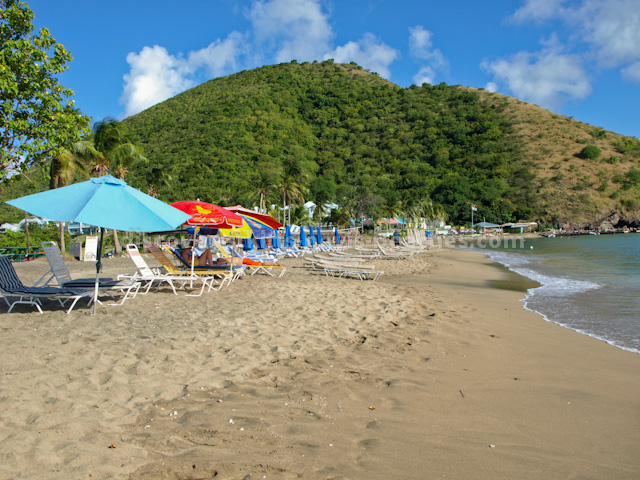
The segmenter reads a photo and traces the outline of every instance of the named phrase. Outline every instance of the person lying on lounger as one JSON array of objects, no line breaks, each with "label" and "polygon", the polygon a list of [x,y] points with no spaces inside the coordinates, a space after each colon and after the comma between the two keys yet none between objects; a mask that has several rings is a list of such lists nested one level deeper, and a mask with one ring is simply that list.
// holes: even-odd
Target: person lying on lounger
[{"label": "person lying on lounger", "polygon": [[200,266],[213,265],[215,264],[213,258],[212,253],[210,249],[201,249],[195,246],[195,249],[189,248],[182,248],[180,253],[182,257],[187,263],[191,264],[192,258],[192,250],[195,251],[196,256],[196,260],[195,265]]}]

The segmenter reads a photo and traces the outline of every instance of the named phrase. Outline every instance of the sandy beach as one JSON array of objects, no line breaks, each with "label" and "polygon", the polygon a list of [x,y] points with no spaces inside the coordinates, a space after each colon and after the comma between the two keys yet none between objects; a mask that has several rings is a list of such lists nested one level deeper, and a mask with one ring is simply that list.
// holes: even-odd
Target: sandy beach
[{"label": "sandy beach", "polygon": [[[441,248],[400,260],[378,260],[374,262],[386,274],[377,282],[327,277],[304,267],[302,259],[283,259],[288,270],[282,278],[247,276],[220,291],[197,298],[174,295],[168,287],[131,300],[119,307],[101,305],[95,317],[84,304],[68,315],[58,307],[41,315],[28,305],[0,315],[0,479],[415,479],[438,478],[475,479],[638,479],[640,473],[640,356],[545,321],[540,315],[522,309],[523,292],[509,288],[521,280],[477,253]],[[31,284],[49,268],[46,259],[13,264],[24,283]],[[130,258],[104,260],[105,277],[136,270]],[[93,264],[66,261],[74,277],[92,275]]]}]

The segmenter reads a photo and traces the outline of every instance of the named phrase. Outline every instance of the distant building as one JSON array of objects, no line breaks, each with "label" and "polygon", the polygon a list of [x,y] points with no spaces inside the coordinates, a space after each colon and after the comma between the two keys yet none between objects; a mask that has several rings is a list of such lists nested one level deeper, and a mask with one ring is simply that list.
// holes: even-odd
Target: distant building
[{"label": "distant building", "polygon": [[507,223],[502,225],[504,233],[526,233],[534,231],[538,228],[538,224],[535,222],[525,222],[523,223]]}]

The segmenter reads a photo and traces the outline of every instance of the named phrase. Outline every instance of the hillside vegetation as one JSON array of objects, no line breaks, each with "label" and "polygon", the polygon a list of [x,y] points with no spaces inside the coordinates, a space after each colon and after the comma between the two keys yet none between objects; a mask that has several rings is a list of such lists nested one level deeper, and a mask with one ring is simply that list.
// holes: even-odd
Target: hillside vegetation
[{"label": "hillside vegetation", "polygon": [[123,121],[134,141],[142,147],[149,163],[130,165],[126,181],[141,190],[154,192],[165,202],[197,198],[223,205],[236,204],[257,205],[262,194],[268,204],[283,204],[283,190],[291,201],[335,202],[346,217],[384,217],[417,211],[437,213],[440,204],[453,224],[469,222],[472,203],[478,205],[477,216],[496,223],[520,220],[537,220],[544,224],[571,226],[595,225],[608,218],[612,224],[634,224],[640,208],[640,141],[566,118],[504,95],[463,87],[442,85],[401,88],[354,64],[342,65],[329,61],[299,64],[295,62],[259,68],[212,80]]}]

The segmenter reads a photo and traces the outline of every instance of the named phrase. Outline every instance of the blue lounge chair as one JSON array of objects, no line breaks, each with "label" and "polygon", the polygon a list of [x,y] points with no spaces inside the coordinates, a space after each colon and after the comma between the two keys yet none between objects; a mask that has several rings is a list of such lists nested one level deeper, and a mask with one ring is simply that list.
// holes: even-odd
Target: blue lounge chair
[{"label": "blue lounge chair", "polygon": [[[66,311],[68,315],[81,298],[88,298],[90,304],[93,297],[93,292],[89,290],[77,288],[63,288],[50,286],[44,287],[28,287],[23,284],[19,278],[10,260],[6,257],[0,256],[0,293],[4,298],[9,308],[8,313],[12,311],[13,307],[17,304],[27,304],[35,306],[42,315],[41,302],[42,299],[53,299],[58,301],[62,307],[66,302],[72,301],[70,308]],[[10,299],[18,298],[10,303]]]}]

